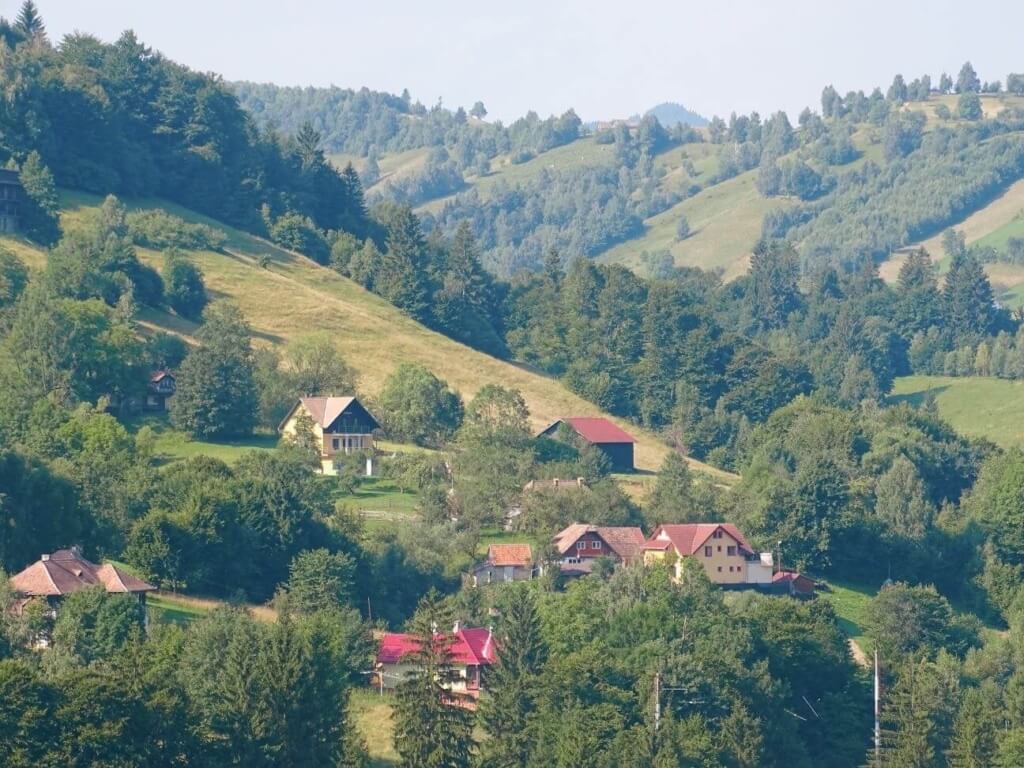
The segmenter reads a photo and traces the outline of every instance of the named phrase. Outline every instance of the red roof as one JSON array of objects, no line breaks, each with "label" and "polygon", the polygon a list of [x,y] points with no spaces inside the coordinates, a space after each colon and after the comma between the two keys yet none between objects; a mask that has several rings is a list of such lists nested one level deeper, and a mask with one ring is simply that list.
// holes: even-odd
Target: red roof
[{"label": "red roof", "polygon": [[773,583],[789,583],[793,591],[805,594],[813,594],[815,590],[816,586],[815,582],[811,579],[798,572],[782,570],[775,573],[772,578]]},{"label": "red roof", "polygon": [[548,433],[560,423],[564,423],[568,425],[587,441],[593,444],[620,443],[637,443],[636,439],[607,419],[596,417],[571,417],[558,420],[545,429],[543,433]]},{"label": "red roof", "polygon": [[11,588],[17,593],[29,596],[61,596],[92,587],[102,586],[110,593],[137,593],[151,591],[156,588],[109,563],[98,565],[85,559],[74,549],[56,551],[24,569],[10,579]]},{"label": "red roof", "polygon": [[648,549],[663,549],[663,541],[668,540],[681,556],[690,556],[696,553],[712,535],[715,531],[719,529],[736,541],[742,550],[749,554],[754,554],[753,550],[742,534],[732,523],[701,523],[699,524],[671,524],[659,526],[645,546]]},{"label": "red roof", "polygon": [[494,566],[530,566],[533,560],[532,550],[529,544],[491,544],[488,548],[487,562]]},{"label": "red roof", "polygon": [[[451,642],[449,649],[452,663],[458,665],[492,665],[496,659],[496,643],[490,630],[486,628],[463,628],[450,635],[435,634],[435,640],[440,642],[443,638]],[[420,641],[418,636],[404,633],[384,633],[376,662],[383,664],[398,664],[405,657],[419,650]]]},{"label": "red roof", "polygon": [[150,379],[150,383],[157,383],[163,379],[167,377],[171,378],[172,380],[175,379],[175,375],[170,371],[163,369],[155,371],[151,374]]}]

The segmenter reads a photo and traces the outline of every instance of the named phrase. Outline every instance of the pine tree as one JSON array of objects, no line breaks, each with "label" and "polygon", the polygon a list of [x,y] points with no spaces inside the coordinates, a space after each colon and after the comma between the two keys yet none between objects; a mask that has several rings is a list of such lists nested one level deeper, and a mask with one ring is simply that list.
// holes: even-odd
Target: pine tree
[{"label": "pine tree", "polygon": [[755,247],[752,253],[747,298],[752,324],[756,327],[766,330],[782,327],[791,313],[800,306],[801,296],[798,286],[799,266],[795,250],[790,244],[776,240],[761,240]]},{"label": "pine tree", "polygon": [[46,31],[44,23],[36,5],[33,0],[24,0],[15,21],[15,28],[24,35],[26,39],[33,40],[46,40]]},{"label": "pine tree", "polygon": [[482,765],[491,768],[517,768],[528,765],[535,740],[534,727],[542,672],[547,656],[533,594],[528,586],[520,584],[509,590],[502,617],[502,631],[498,645],[498,663],[486,673],[487,695],[481,700],[480,713],[481,725],[490,738],[483,744]]},{"label": "pine tree", "polygon": [[400,757],[400,768],[468,768],[472,765],[474,748],[472,712],[451,703],[447,688],[453,677],[451,658],[452,636],[446,631],[451,614],[442,605],[440,595],[432,589],[422,600],[410,625],[410,633],[418,640],[418,650],[409,654],[407,661],[414,670],[397,688],[394,708],[395,745]]},{"label": "pine tree", "polygon": [[998,692],[989,688],[969,689],[963,697],[955,722],[948,757],[949,768],[986,768],[994,764],[997,745],[997,737],[1001,724]]},{"label": "pine tree", "polygon": [[645,517],[649,525],[654,526],[666,523],[679,523],[692,521],[697,511],[694,507],[693,488],[693,480],[686,460],[680,453],[673,451],[668,454],[662,463],[654,489],[646,502]]},{"label": "pine tree", "polygon": [[991,285],[981,263],[975,255],[970,253],[958,253],[953,256],[947,276],[943,297],[946,326],[953,334],[958,343],[973,344],[980,337],[988,335],[993,329],[996,317]]},{"label": "pine tree", "polygon": [[410,208],[405,207],[396,212],[389,224],[387,239],[387,249],[380,260],[379,265],[373,280],[374,290],[397,307],[415,319],[423,321],[428,318],[430,306],[430,284],[428,272],[428,255],[419,221]]}]

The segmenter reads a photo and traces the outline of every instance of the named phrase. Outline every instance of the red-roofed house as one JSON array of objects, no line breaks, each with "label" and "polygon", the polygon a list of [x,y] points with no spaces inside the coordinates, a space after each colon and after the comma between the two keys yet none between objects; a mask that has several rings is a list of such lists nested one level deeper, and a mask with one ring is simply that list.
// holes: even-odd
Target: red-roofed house
[{"label": "red-roofed house", "polygon": [[597,447],[608,457],[614,471],[632,471],[634,467],[634,446],[636,439],[607,419],[595,417],[571,417],[557,420],[544,429],[540,435],[554,438],[560,426],[564,426],[576,433],[582,440]]},{"label": "red-roofed house", "polygon": [[561,569],[567,575],[583,575],[589,571],[594,559],[601,557],[607,557],[618,563],[630,564],[644,561],[645,542],[642,530],[638,527],[597,526],[578,523],[573,523],[554,536],[553,543],[561,558]]},{"label": "red-roofed house", "polygon": [[[55,615],[63,596],[89,588],[102,587],[108,592],[130,594],[144,604],[147,592],[155,590],[153,586],[108,563],[98,565],[85,559],[77,547],[42,555],[39,560],[10,578],[9,583],[16,596],[13,610],[20,614],[29,603],[35,601],[46,601],[51,617]],[[37,638],[37,644],[46,645],[46,638]]]},{"label": "red-roofed house", "polygon": [[[286,438],[294,438],[298,428],[300,416],[304,415],[312,421],[312,430],[320,450],[321,470],[325,475],[336,475],[338,471],[337,457],[374,450],[374,431],[380,428],[379,424],[355,397],[301,397],[279,425],[279,432]],[[372,465],[368,465],[368,474],[372,474]]]},{"label": "red-roofed house", "polygon": [[682,559],[692,557],[698,558],[710,580],[717,584],[770,584],[772,579],[772,553],[756,553],[743,535],[734,525],[727,523],[694,523],[690,524],[672,524],[659,526],[644,546],[644,561],[649,564],[662,560],[671,552],[677,559],[675,567],[677,578],[681,576]]},{"label": "red-roofed house", "polygon": [[[473,703],[479,697],[482,668],[494,664],[497,657],[496,642],[489,628],[464,628],[456,624],[451,634],[435,634],[434,643],[447,644],[452,668],[452,676],[445,685],[456,697],[467,698]],[[385,633],[381,640],[376,666],[377,684],[382,691],[393,689],[406,679],[415,670],[415,662],[409,657],[420,649],[420,637],[403,633]]]},{"label": "red-roofed house", "polygon": [[536,568],[533,559],[532,547],[528,544],[491,544],[488,548],[487,558],[473,569],[472,575],[473,585],[477,586],[499,582],[530,580],[536,575]]}]

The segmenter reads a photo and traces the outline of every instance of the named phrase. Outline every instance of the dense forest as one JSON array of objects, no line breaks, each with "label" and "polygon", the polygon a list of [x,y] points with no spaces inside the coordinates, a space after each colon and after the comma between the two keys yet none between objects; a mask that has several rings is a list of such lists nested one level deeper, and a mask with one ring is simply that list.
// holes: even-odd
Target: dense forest
[{"label": "dense forest", "polygon": [[[369,742],[357,721],[378,632],[401,627],[422,640],[413,674],[388,701],[402,768],[645,766],[956,768],[1023,765],[1024,452],[957,435],[930,404],[889,403],[893,378],[914,370],[1024,377],[1021,320],[995,304],[983,263],[1017,257],[968,247],[955,231],[943,238],[949,269],[940,285],[930,253],[910,252],[893,287],[880,281],[867,236],[900,241],[871,218],[843,217],[831,250],[824,199],[848,207],[862,193],[912,228],[944,227],[948,218],[1011,177],[1019,161],[1014,114],[974,125],[970,95],[985,88],[968,69],[938,87],[962,92],[966,127],[928,131],[892,106],[931,84],[898,80],[882,98],[826,93],[822,117],[713,120],[700,140],[729,146],[727,174],[756,169],[764,192],[806,200],[752,248],[749,273],[734,282],[651,255],[646,276],[585,258],[671,201],[628,191],[654,177],[657,152],[698,139],[685,127],[664,130],[654,118],[608,132],[617,168],[577,172],[589,196],[569,210],[531,211],[554,200],[507,188],[474,209],[461,195],[433,219],[391,199],[367,204],[359,176],[328,164],[324,146],[437,147],[437,139],[404,133],[396,116],[421,113],[408,99],[342,90],[317,105],[323,122],[259,128],[226,85],[156,54],[127,33],[110,45],[81,32],[52,42],[33,1],[0,25],[0,154],[23,181],[25,236],[46,258],[31,266],[0,246],[0,766],[370,766]],[[601,407],[653,428],[672,447],[646,495],[628,495],[601,452],[574,439],[535,437],[522,393],[492,381],[464,400],[435,370],[404,363],[373,392],[362,392],[358,369],[324,333],[259,345],[243,312],[207,286],[194,251],[231,252],[225,231],[130,201],[141,195],[166,198],[299,251],[379,294],[415,320],[480,349],[542,369]],[[570,522],[639,526],[723,520],[738,524],[755,545],[819,580],[822,594],[809,601],[715,588],[691,558],[678,579],[668,567],[599,565],[593,574],[566,584],[546,543]],[[371,526],[354,508],[367,456],[354,454],[336,477],[320,476],[309,424],[276,447],[221,460],[200,449],[274,429],[299,395],[360,393],[398,447],[381,460],[381,475],[416,497],[415,515]],[[216,600],[217,609],[176,622],[124,595],[91,588],[69,595],[56,612],[12,594],[5,576],[69,545],[138,574],[162,590]],[[499,650],[477,712],[445,705],[451,659],[436,630],[457,622],[493,627]],[[581,131],[575,116],[490,127],[476,116],[426,109],[422,128],[533,151]],[[537,541],[543,574],[529,583],[472,588],[462,580],[490,536]],[[887,170],[866,163],[844,175],[816,170],[856,160],[849,133],[865,119],[893,138]],[[166,422],[138,418],[150,372],[170,367],[179,381]],[[870,672],[849,645],[879,651],[883,694],[878,749],[872,743]],[[60,217],[60,187],[98,192],[107,198],[74,218]],[[172,461],[156,454],[154,425],[181,434],[198,451]],[[846,583],[871,587],[855,628],[832,599]],[[580,477],[580,493],[522,492],[526,482]],[[349,136],[333,112],[379,114],[379,126]],[[920,209],[901,207],[907,178],[937,190]],[[152,328],[153,313],[189,322],[190,342]],[[696,476],[686,453],[735,471],[730,479]],[[306,92],[250,87],[285,110]],[[574,197],[574,186],[556,174],[543,188]],[[954,177],[968,192],[938,193]]]}]

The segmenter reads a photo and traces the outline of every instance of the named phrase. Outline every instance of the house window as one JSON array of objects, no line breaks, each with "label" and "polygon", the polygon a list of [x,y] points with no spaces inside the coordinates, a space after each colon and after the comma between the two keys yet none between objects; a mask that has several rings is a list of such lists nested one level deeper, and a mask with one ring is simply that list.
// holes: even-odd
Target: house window
[{"label": "house window", "polygon": [[336,451],[339,450],[340,444],[340,440],[337,438],[333,438],[332,441],[332,449]]},{"label": "house window", "polygon": [[584,541],[578,541],[576,544],[576,548],[579,550],[584,550],[586,547],[586,542]]},{"label": "house window", "polygon": [[591,542],[591,548],[594,549],[600,549],[601,547],[601,542],[596,540]]},{"label": "house window", "polygon": [[722,537],[722,532],[719,528],[719,530],[717,530],[712,534],[712,538],[717,539],[723,538]]},{"label": "house window", "polygon": [[721,545],[718,545],[717,547],[717,551],[720,552],[722,551],[722,549]]},{"label": "house window", "polygon": [[704,556],[708,558],[712,557],[712,547],[710,546],[705,546],[704,549]]},{"label": "house window", "polygon": [[734,546],[728,546],[727,549],[727,555],[732,556],[736,555],[736,547]]},{"label": "house window", "polygon": [[718,566],[717,569],[718,572],[722,572],[722,566]]}]

